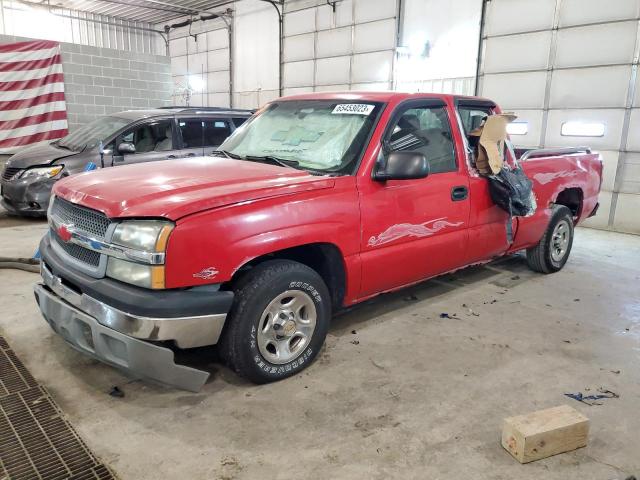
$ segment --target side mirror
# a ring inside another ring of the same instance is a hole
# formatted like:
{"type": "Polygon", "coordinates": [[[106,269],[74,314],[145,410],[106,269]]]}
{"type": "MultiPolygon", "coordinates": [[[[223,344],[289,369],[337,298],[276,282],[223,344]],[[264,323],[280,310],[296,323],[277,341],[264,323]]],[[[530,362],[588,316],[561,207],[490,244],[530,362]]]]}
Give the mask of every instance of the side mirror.
{"type": "Polygon", "coordinates": [[[430,172],[429,164],[425,156],[419,152],[403,151],[390,152],[386,157],[386,161],[384,165],[379,166],[374,175],[374,179],[379,181],[419,179],[427,177],[430,172]]]}
{"type": "Polygon", "coordinates": [[[134,144],[125,142],[118,144],[118,153],[123,154],[121,155],[128,154],[134,154],[136,151],[134,144]]]}

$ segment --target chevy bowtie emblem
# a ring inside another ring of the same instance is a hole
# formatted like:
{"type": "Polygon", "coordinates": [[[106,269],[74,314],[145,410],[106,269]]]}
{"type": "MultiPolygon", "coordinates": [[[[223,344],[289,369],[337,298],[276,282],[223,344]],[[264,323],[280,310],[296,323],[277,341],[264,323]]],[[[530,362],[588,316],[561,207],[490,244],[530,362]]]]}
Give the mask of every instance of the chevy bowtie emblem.
{"type": "Polygon", "coordinates": [[[70,241],[72,237],[72,230],[71,232],[72,225],[70,225],[60,224],[57,228],[57,233],[60,239],[64,241],[66,243],[70,241]]]}

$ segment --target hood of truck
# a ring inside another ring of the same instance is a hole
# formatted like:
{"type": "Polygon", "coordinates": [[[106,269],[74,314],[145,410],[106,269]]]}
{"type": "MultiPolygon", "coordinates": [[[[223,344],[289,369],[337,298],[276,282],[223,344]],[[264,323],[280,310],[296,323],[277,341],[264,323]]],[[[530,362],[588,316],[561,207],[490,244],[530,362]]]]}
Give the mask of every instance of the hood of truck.
{"type": "Polygon", "coordinates": [[[43,165],[47,165],[57,160],[78,154],[79,152],[58,148],[52,144],[45,144],[43,145],[37,145],[23,149],[18,153],[11,156],[7,163],[7,167],[18,168],[23,169],[35,166],[43,165]]]}
{"type": "Polygon", "coordinates": [[[333,178],[313,176],[301,170],[254,162],[215,157],[199,157],[191,159],[179,159],[108,168],[72,176],[56,182],[53,193],[67,200],[102,212],[111,218],[128,217],[162,217],[174,220],[202,211],[223,206],[277,196],[286,195],[332,187],[335,182],[333,178]]]}

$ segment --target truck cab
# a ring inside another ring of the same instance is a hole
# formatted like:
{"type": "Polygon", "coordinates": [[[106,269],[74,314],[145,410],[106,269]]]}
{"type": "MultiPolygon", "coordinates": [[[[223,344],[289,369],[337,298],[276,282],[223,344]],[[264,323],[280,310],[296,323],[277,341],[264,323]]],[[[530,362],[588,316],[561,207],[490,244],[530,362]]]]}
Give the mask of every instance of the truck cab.
{"type": "MultiPolygon", "coordinates": [[[[209,373],[173,362],[173,349],[217,345],[224,361],[239,374],[259,384],[286,378],[309,366],[322,347],[333,312],[388,291],[395,290],[470,265],[487,262],[502,255],[526,249],[529,265],[538,272],[551,273],[560,270],[569,258],[575,226],[596,211],[602,168],[600,156],[583,148],[527,152],[520,165],[532,181],[537,208],[529,217],[512,217],[492,202],[488,180],[475,169],[476,152],[469,135],[486,116],[501,112],[498,106],[486,99],[450,95],[350,92],[300,95],[273,101],[235,131],[212,156],[191,158],[179,163],[141,164],[78,175],[55,184],[49,217],[50,230],[41,243],[43,281],[35,287],[36,299],[47,322],[75,348],[138,376],[192,390],[199,390],[209,373]]],[[[504,151],[506,165],[516,167],[516,152],[504,151]]]]}

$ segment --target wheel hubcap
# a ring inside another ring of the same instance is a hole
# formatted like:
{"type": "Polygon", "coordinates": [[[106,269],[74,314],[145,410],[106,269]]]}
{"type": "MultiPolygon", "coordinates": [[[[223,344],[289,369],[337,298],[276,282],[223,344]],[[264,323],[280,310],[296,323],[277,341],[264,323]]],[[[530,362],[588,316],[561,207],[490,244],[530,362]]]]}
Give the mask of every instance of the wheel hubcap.
{"type": "Polygon", "coordinates": [[[310,341],[316,326],[317,314],[315,305],[310,296],[300,290],[288,290],[271,301],[264,311],[260,319],[257,337],[258,347],[261,354],[266,360],[274,364],[284,364],[296,359],[304,350],[310,341]]]}
{"type": "Polygon", "coordinates": [[[560,262],[566,255],[570,239],[571,232],[569,224],[566,220],[561,220],[556,226],[552,234],[551,247],[551,257],[556,262],[560,262]]]}

